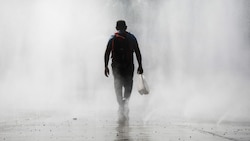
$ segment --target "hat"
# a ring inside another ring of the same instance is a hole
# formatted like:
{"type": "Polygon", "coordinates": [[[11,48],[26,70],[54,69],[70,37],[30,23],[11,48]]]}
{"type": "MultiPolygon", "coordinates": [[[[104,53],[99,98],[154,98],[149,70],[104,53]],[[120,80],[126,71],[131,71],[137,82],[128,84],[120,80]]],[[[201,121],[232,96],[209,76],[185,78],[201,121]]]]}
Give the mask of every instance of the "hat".
{"type": "Polygon", "coordinates": [[[117,30],[126,29],[127,28],[126,23],[124,20],[119,20],[118,22],[117,20],[116,27],[117,30]]]}

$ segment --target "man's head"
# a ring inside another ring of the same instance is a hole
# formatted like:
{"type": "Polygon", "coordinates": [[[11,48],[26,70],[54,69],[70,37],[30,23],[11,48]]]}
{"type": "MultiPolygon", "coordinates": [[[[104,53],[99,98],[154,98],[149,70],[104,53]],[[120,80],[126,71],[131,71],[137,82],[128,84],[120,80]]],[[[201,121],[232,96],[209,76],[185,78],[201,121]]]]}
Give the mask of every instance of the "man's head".
{"type": "Polygon", "coordinates": [[[125,31],[127,29],[126,22],[123,20],[119,20],[118,22],[117,20],[116,27],[117,30],[125,31]]]}

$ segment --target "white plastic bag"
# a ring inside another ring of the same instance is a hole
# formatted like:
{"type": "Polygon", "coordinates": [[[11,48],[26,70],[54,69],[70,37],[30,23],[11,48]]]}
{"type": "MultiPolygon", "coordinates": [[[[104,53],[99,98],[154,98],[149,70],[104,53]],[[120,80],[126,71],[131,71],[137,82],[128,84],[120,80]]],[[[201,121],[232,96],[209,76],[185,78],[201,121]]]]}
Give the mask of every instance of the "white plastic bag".
{"type": "Polygon", "coordinates": [[[137,84],[138,82],[137,88],[138,86],[138,91],[141,95],[145,94],[149,94],[149,88],[144,76],[145,75],[139,74],[138,76],[138,80],[137,84]]]}

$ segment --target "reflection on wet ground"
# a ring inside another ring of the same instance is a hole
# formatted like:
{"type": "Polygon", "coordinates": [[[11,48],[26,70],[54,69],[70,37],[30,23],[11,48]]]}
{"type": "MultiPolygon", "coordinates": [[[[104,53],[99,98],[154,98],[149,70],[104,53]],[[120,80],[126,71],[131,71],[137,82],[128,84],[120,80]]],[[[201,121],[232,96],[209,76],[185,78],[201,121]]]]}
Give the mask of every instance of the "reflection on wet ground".
{"type": "Polygon", "coordinates": [[[0,141],[45,141],[85,141],[163,141],[202,141],[250,141],[250,124],[246,123],[242,124],[238,123],[222,123],[219,125],[215,123],[203,122],[190,122],[167,118],[160,120],[149,120],[146,122],[139,118],[142,117],[130,117],[129,121],[122,122],[118,122],[117,117],[112,114],[106,115],[85,116],[71,117],[65,114],[57,114],[53,113],[47,114],[39,113],[41,114],[27,114],[24,116],[17,116],[12,119],[1,119],[0,124],[0,141]]]}
{"type": "Polygon", "coordinates": [[[125,123],[118,123],[118,126],[116,128],[116,133],[117,131],[116,136],[116,140],[118,141],[125,140],[129,141],[133,139],[131,139],[129,134],[130,132],[129,123],[127,122],[123,122],[125,123]]]}

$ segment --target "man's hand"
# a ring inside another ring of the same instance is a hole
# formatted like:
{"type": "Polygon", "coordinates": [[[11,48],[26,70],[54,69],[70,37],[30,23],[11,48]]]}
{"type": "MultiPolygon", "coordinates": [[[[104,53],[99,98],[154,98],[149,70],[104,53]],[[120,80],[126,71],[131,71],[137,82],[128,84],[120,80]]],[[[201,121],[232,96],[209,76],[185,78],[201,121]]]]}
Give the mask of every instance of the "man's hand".
{"type": "Polygon", "coordinates": [[[109,75],[109,68],[107,67],[105,67],[105,76],[108,77],[109,75]]]}
{"type": "Polygon", "coordinates": [[[142,66],[139,66],[137,70],[138,75],[139,74],[142,74],[143,73],[143,69],[142,66]]]}

